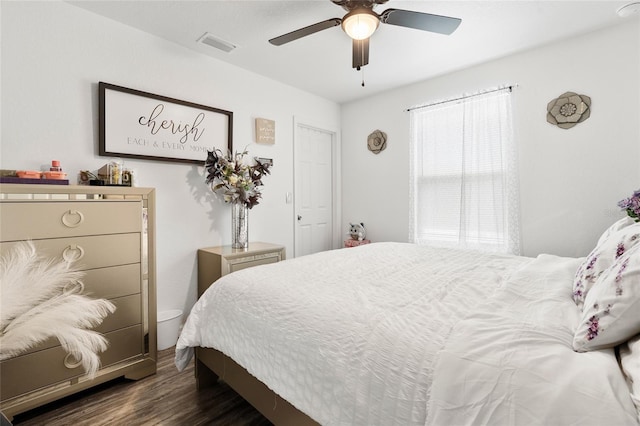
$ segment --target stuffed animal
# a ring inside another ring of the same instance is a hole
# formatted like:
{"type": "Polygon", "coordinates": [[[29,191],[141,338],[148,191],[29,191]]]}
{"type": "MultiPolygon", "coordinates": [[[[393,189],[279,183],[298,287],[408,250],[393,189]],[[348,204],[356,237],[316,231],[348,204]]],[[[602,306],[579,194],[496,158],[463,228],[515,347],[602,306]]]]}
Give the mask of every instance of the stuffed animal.
{"type": "Polygon", "coordinates": [[[349,233],[352,239],[359,241],[363,241],[366,237],[366,233],[365,228],[363,223],[355,224],[350,223],[350,228],[349,233]]]}

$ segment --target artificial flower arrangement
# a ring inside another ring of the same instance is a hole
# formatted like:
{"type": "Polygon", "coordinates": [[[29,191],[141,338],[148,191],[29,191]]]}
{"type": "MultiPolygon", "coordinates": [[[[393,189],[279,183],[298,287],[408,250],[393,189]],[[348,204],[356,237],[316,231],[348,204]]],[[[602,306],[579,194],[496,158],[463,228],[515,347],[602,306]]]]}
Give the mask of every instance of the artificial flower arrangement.
{"type": "Polygon", "coordinates": [[[217,149],[213,151],[207,151],[208,155],[205,163],[206,175],[206,183],[210,185],[213,191],[222,193],[224,197],[224,201],[228,203],[241,203],[250,208],[258,204],[261,197],[261,193],[259,187],[263,185],[262,176],[270,174],[270,163],[254,158],[254,165],[244,164],[245,157],[249,151],[237,152],[233,155],[229,150],[225,156],[221,150],[217,149]]]}
{"type": "Polygon", "coordinates": [[[636,190],[631,197],[622,200],[618,202],[618,205],[621,209],[626,210],[627,214],[637,222],[640,222],[640,190],[636,190]]]}

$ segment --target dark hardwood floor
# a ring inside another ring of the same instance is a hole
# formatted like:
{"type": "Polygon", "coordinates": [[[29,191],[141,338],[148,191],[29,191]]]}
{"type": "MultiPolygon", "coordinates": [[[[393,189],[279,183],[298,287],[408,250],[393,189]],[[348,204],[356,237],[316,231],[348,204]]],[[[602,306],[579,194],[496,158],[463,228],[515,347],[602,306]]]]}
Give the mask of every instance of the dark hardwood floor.
{"type": "Polygon", "coordinates": [[[35,425],[59,426],[64,425],[168,425],[190,425],[267,426],[272,424],[237,394],[225,383],[220,381],[214,386],[198,391],[195,382],[193,360],[190,367],[179,373],[173,362],[175,347],[158,352],[158,368],[156,374],[137,381],[118,379],[14,417],[13,425],[35,425]]]}

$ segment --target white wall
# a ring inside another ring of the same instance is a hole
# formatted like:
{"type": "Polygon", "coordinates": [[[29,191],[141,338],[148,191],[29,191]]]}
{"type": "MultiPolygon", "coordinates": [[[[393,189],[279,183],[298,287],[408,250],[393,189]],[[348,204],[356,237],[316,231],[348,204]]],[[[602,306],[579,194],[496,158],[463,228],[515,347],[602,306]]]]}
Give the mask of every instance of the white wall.
{"type": "Polygon", "coordinates": [[[519,84],[514,92],[516,132],[519,152],[523,254],[533,256],[543,252],[569,256],[584,256],[590,251],[602,231],[622,214],[616,206],[617,201],[628,196],[640,186],[640,21],[635,19],[620,25],[470,68],[344,105],[342,110],[343,214],[344,228],[349,221],[364,222],[371,240],[408,241],[409,119],[406,109],[414,105],[453,97],[505,84],[519,84]],[[569,130],[560,129],[546,122],[546,104],[567,90],[592,97],[592,114],[588,120],[569,130]],[[366,147],[366,136],[376,128],[388,133],[388,148],[378,155],[371,154],[366,147]]]}
{"type": "MultiPolygon", "coordinates": [[[[83,169],[96,170],[110,159],[97,155],[98,127],[97,83],[101,81],[232,111],[234,115],[234,147],[240,149],[248,145],[250,155],[275,159],[272,174],[266,177],[262,202],[250,211],[249,240],[284,244],[288,254],[293,255],[293,204],[285,204],[285,193],[293,191],[293,114],[340,128],[339,105],[205,56],[62,2],[41,2],[1,2],[1,36],[2,44],[0,169],[46,169],[52,159],[58,159],[75,184],[77,171],[83,169]],[[276,145],[259,145],[254,143],[253,124],[257,116],[276,121],[276,145]]],[[[230,243],[230,207],[222,202],[205,186],[201,166],[143,160],[126,160],[125,165],[135,170],[139,186],[155,187],[157,191],[157,264],[159,309],[189,309],[196,297],[196,249],[230,243]]]]}

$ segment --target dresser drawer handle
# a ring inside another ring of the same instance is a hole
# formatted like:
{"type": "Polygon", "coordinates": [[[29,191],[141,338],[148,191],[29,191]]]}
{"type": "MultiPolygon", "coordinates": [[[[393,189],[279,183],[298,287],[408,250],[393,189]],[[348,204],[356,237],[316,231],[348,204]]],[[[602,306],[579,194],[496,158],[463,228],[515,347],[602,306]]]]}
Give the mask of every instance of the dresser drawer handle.
{"type": "Polygon", "coordinates": [[[74,356],[71,354],[67,354],[64,359],[64,364],[66,368],[70,369],[74,369],[78,367],[82,364],[82,360],[76,360],[74,356]]]}
{"type": "Polygon", "coordinates": [[[70,210],[64,213],[62,217],[62,223],[66,226],[70,228],[74,228],[79,226],[84,220],[84,216],[81,211],[75,210],[70,210]]]}
{"type": "Polygon", "coordinates": [[[78,245],[70,245],[65,248],[62,254],[63,259],[68,262],[71,262],[79,260],[83,258],[85,253],[84,249],[78,245]]]}
{"type": "Polygon", "coordinates": [[[63,289],[63,293],[68,294],[73,293],[80,294],[84,292],[85,288],[85,286],[83,282],[79,280],[74,281],[76,282],[70,282],[65,285],[63,289]]]}

